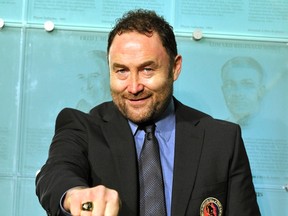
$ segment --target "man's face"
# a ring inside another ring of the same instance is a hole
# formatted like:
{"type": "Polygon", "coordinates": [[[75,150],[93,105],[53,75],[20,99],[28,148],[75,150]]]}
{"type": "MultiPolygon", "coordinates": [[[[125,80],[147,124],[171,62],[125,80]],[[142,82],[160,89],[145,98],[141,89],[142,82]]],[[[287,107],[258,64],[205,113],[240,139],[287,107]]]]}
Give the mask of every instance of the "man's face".
{"type": "Polygon", "coordinates": [[[171,98],[173,90],[173,82],[177,79],[181,69],[182,60],[181,56],[177,56],[171,66],[169,57],[158,36],[155,31],[151,37],[135,32],[129,32],[116,35],[111,45],[108,57],[109,61],[110,77],[110,88],[113,101],[125,117],[136,123],[143,123],[157,118],[166,108],[171,98]]]}
{"type": "Polygon", "coordinates": [[[263,87],[260,80],[260,76],[258,72],[254,69],[250,68],[246,68],[237,67],[228,70],[230,71],[226,71],[225,75],[223,78],[223,84],[222,88],[225,100],[228,107],[230,111],[236,119],[241,119],[246,118],[258,111],[260,101],[261,101],[263,93],[263,87]]]}

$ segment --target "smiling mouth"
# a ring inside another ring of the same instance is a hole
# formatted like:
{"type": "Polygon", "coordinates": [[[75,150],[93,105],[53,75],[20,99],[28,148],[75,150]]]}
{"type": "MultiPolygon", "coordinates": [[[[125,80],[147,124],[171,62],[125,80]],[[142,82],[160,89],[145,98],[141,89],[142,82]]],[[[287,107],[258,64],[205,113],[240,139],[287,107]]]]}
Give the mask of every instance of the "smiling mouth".
{"type": "Polygon", "coordinates": [[[140,94],[136,95],[130,94],[128,95],[124,95],[124,98],[130,101],[140,101],[145,100],[150,97],[151,97],[151,94],[140,94]]]}
{"type": "Polygon", "coordinates": [[[150,97],[151,96],[147,96],[139,98],[134,97],[136,98],[130,97],[131,98],[126,98],[129,104],[133,106],[141,106],[145,105],[147,101],[150,97]]]}
{"type": "Polygon", "coordinates": [[[137,98],[127,99],[130,101],[141,101],[147,99],[149,97],[145,97],[143,98],[137,98]]]}

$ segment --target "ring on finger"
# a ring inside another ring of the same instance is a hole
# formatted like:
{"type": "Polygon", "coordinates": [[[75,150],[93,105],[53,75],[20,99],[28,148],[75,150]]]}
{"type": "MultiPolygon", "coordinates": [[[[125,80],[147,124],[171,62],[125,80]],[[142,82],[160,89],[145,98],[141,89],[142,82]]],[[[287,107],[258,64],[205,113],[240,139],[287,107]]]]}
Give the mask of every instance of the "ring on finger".
{"type": "Polygon", "coordinates": [[[86,202],[82,204],[82,208],[80,208],[84,211],[92,211],[93,209],[93,203],[91,202],[86,202]]]}

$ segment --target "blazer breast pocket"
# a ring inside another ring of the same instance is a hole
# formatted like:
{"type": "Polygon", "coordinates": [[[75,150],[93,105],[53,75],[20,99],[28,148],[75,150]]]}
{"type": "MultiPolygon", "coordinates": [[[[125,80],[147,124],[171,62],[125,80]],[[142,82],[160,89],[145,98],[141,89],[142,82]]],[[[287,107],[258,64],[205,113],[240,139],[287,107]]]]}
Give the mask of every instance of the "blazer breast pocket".
{"type": "Polygon", "coordinates": [[[227,182],[225,181],[226,182],[222,182],[210,185],[203,185],[199,186],[195,185],[195,187],[192,193],[191,199],[195,199],[211,197],[219,197],[219,196],[223,197],[223,195],[226,196],[227,186],[227,182]]]}

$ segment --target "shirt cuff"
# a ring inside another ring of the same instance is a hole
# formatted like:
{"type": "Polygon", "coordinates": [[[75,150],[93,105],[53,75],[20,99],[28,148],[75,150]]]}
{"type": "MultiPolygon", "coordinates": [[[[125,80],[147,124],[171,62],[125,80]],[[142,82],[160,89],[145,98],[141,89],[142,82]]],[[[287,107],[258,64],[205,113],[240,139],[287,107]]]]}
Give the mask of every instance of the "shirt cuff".
{"type": "Polygon", "coordinates": [[[64,209],[63,204],[65,196],[67,192],[65,192],[62,196],[60,200],[60,207],[61,213],[65,216],[73,216],[71,214],[64,209]]]}

